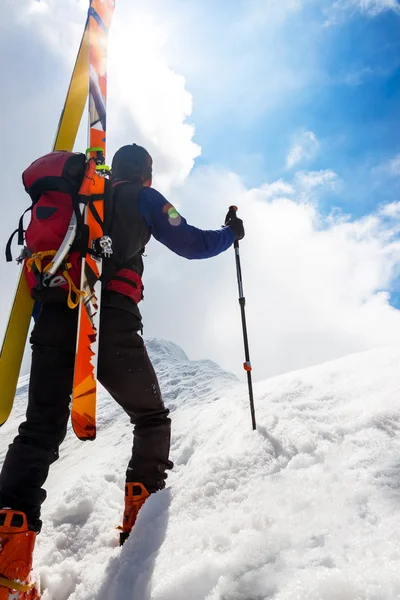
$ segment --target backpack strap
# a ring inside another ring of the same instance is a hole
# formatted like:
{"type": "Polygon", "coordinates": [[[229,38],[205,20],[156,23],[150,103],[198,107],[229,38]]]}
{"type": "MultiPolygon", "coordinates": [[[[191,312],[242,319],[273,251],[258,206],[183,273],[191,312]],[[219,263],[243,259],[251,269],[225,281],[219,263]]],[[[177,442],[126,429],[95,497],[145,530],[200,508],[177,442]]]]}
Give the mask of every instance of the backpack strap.
{"type": "Polygon", "coordinates": [[[18,245],[23,246],[24,244],[24,235],[25,231],[23,225],[23,219],[26,213],[32,210],[33,204],[28,208],[26,209],[20,218],[18,227],[11,235],[6,245],[5,253],[7,262],[12,262],[12,255],[11,248],[12,242],[16,234],[18,234],[18,245]]]}
{"type": "Polygon", "coordinates": [[[104,222],[104,228],[103,230],[105,235],[110,235],[113,218],[115,203],[115,198],[116,188],[125,185],[134,183],[130,180],[115,180],[117,181],[106,180],[105,203],[105,209],[104,213],[105,217],[104,222]]]}
{"type": "Polygon", "coordinates": [[[7,262],[13,261],[11,249],[13,240],[16,234],[18,234],[18,245],[23,246],[24,244],[24,232],[23,219],[26,213],[32,210],[33,206],[38,202],[42,194],[49,191],[57,191],[69,194],[71,196],[75,213],[77,218],[78,228],[83,223],[77,200],[77,195],[74,187],[67,181],[59,177],[51,176],[39,178],[33,185],[28,188],[24,187],[32,199],[32,205],[26,209],[20,218],[18,227],[11,235],[6,245],[5,253],[7,262]]]}
{"type": "Polygon", "coordinates": [[[104,234],[104,223],[101,219],[99,214],[93,202],[89,202],[87,206],[96,222],[99,224],[104,234]]]}
{"type": "MultiPolygon", "coordinates": [[[[125,184],[133,183],[127,180],[125,181],[116,181],[106,180],[105,202],[104,219],[104,229],[103,227],[104,234],[110,236],[114,213],[116,187],[125,184]]],[[[101,279],[104,289],[107,284],[114,276],[118,270],[112,256],[107,259],[103,260],[103,269],[101,279]]]]}

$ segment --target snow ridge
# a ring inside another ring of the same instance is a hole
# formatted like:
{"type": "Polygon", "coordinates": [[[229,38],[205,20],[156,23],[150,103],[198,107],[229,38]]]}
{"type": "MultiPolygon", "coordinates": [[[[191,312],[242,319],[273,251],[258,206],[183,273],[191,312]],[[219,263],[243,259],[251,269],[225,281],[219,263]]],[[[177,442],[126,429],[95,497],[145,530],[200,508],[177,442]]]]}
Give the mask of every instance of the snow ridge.
{"type": "MultiPolygon", "coordinates": [[[[255,386],[258,432],[251,431],[247,386],[209,361],[192,361],[173,343],[150,339],[148,345],[167,404],[172,408],[173,429],[172,456],[176,466],[169,479],[169,488],[152,496],[142,509],[133,534],[122,549],[117,547],[118,536],[113,527],[121,521],[124,473],[130,450],[131,425],[117,405],[103,392],[99,403],[99,438],[90,444],[80,443],[70,432],[46,486],[50,493],[44,509],[44,528],[38,540],[35,568],[44,589],[43,600],[295,600],[391,600],[400,599],[400,444],[399,373],[400,347],[374,350],[261,382],[255,386]]],[[[4,453],[18,421],[26,393],[26,380],[22,381],[17,408],[0,441],[0,451],[4,453]]]]}

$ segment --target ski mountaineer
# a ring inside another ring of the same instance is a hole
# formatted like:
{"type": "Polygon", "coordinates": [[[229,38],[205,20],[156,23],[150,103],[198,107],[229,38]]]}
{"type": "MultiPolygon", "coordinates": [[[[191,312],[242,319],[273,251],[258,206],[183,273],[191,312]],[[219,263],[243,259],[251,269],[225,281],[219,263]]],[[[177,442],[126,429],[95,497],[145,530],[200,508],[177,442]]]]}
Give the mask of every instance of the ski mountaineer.
{"type": "MultiPolygon", "coordinates": [[[[128,537],[135,522],[138,511],[149,495],[165,488],[166,472],[174,466],[169,459],[170,441],[170,425],[169,410],[164,406],[157,378],[141,337],[142,323],[138,304],[143,296],[143,254],[145,246],[152,236],[175,253],[188,259],[204,259],[213,257],[228,249],[235,241],[244,237],[243,221],[232,215],[225,226],[217,230],[202,230],[191,226],[163,196],[152,187],[152,158],[143,147],[133,144],[119,148],[113,159],[111,181],[112,212],[110,233],[113,243],[112,265],[104,265],[105,281],[102,292],[99,349],[98,379],[128,415],[134,427],[133,449],[126,473],[125,499],[121,543],[128,537]]],[[[0,526],[0,577],[25,581],[31,569],[35,538],[41,528],[40,511],[46,496],[43,486],[47,478],[50,465],[58,459],[59,446],[65,438],[70,411],[70,398],[73,377],[78,311],[71,309],[65,304],[41,297],[41,308],[31,335],[32,359],[26,420],[20,425],[18,434],[9,448],[0,475],[0,526]],[[12,520],[21,526],[21,533],[9,533],[12,520]],[[14,568],[16,559],[20,562],[16,573],[14,568]]],[[[3,600],[2,590],[0,581],[0,600],[3,600]]]]}

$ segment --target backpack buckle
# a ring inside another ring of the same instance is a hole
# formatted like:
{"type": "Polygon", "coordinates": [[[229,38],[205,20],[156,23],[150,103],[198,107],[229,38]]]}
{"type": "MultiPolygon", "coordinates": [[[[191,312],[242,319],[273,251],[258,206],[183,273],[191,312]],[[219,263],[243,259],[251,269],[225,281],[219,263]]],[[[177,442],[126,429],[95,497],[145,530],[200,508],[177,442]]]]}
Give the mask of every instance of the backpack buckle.
{"type": "Polygon", "coordinates": [[[20,255],[16,258],[16,260],[17,264],[21,264],[24,262],[25,258],[29,258],[31,255],[26,247],[24,247],[21,251],[20,255]]]}
{"type": "Polygon", "coordinates": [[[105,235],[93,241],[93,249],[96,255],[103,258],[110,258],[113,253],[112,244],[112,240],[109,236],[105,235]]]}

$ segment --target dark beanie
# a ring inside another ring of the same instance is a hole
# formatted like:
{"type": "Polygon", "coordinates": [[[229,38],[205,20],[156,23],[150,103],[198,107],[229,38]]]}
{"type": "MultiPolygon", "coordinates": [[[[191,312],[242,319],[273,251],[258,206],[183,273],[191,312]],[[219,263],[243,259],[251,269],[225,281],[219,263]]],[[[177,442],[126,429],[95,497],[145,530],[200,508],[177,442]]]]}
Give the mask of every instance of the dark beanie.
{"type": "Polygon", "coordinates": [[[115,154],[113,158],[111,167],[112,171],[112,179],[139,181],[143,182],[151,178],[152,174],[152,159],[149,153],[141,146],[134,144],[121,147],[115,154]]]}

